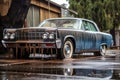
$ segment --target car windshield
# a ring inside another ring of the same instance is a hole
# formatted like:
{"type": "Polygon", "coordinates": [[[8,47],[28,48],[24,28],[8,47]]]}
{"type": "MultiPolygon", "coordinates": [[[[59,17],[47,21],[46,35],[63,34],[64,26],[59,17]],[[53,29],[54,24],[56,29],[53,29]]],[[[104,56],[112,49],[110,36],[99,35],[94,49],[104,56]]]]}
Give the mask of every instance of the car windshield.
{"type": "Polygon", "coordinates": [[[40,27],[51,27],[56,28],[54,27],[63,28],[68,28],[77,29],[78,27],[78,20],[74,19],[53,19],[49,20],[46,20],[42,23],[41,23],[40,27]]]}

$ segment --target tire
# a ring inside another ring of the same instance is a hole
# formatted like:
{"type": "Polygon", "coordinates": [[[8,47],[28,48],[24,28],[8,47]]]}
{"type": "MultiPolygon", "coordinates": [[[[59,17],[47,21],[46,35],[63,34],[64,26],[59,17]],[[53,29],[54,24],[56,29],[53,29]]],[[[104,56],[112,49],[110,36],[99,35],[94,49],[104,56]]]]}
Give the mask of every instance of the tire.
{"type": "Polygon", "coordinates": [[[97,56],[105,56],[106,54],[106,49],[107,49],[106,45],[101,45],[100,47],[100,51],[98,52],[94,52],[94,55],[97,56]]]}
{"type": "Polygon", "coordinates": [[[72,57],[74,50],[73,42],[69,39],[67,39],[64,43],[62,50],[61,48],[61,53],[58,54],[58,57],[61,59],[67,59],[72,57]]]}
{"type": "Polygon", "coordinates": [[[100,48],[100,52],[101,56],[105,56],[106,55],[106,51],[107,49],[106,45],[101,45],[100,48]]]}

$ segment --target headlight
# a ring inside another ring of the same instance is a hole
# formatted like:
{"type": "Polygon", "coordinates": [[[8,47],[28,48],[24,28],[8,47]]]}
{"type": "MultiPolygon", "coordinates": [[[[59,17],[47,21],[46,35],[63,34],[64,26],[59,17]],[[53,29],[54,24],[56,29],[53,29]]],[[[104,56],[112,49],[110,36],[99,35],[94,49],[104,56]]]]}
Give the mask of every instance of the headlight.
{"type": "Polygon", "coordinates": [[[55,39],[55,34],[53,33],[47,33],[49,32],[45,33],[42,35],[42,37],[45,41],[45,39],[51,39],[49,40],[55,39]]]}
{"type": "Polygon", "coordinates": [[[56,36],[52,33],[50,34],[49,35],[49,39],[54,39],[55,37],[56,36]]]}
{"type": "Polygon", "coordinates": [[[42,37],[44,39],[48,39],[48,35],[50,35],[48,33],[44,33],[42,37]]]}
{"type": "Polygon", "coordinates": [[[8,39],[11,40],[15,39],[15,35],[16,29],[4,29],[3,34],[3,39],[7,39],[6,40],[8,39]]]}
{"type": "Polygon", "coordinates": [[[15,33],[8,33],[4,34],[4,39],[14,39],[15,37],[15,33]]]}
{"type": "Polygon", "coordinates": [[[15,37],[15,33],[13,33],[10,35],[10,39],[14,39],[15,37]]]}
{"type": "Polygon", "coordinates": [[[8,35],[6,33],[4,36],[4,39],[8,39],[8,35]]]}
{"type": "Polygon", "coordinates": [[[4,33],[4,39],[9,39],[10,33],[6,33],[5,35],[4,33]]]}

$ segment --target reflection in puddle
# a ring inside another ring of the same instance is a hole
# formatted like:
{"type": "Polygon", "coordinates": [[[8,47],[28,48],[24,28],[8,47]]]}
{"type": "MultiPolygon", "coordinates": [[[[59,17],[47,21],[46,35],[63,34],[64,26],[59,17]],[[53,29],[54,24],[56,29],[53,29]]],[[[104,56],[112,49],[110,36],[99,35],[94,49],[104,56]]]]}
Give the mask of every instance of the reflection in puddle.
{"type": "Polygon", "coordinates": [[[102,70],[88,69],[74,69],[74,71],[73,75],[78,76],[90,77],[97,78],[106,78],[110,79],[112,76],[113,71],[111,70],[102,70]]]}
{"type": "MultiPolygon", "coordinates": [[[[40,77],[41,80],[41,77],[48,78],[49,76],[51,79],[52,80],[57,80],[55,79],[52,78],[59,78],[58,80],[65,80],[62,78],[68,78],[66,79],[68,80],[69,77],[70,79],[71,80],[73,79],[71,78],[75,78],[72,80],[82,80],[85,79],[90,80],[95,79],[93,80],[99,79],[103,79],[101,80],[106,79],[104,80],[109,79],[118,79],[120,78],[119,73],[120,75],[120,70],[115,71],[117,70],[107,69],[108,70],[104,69],[92,69],[86,68],[88,69],[75,67],[71,64],[65,64],[67,65],[60,63],[55,65],[54,63],[41,63],[43,64],[39,63],[41,64],[37,63],[38,64],[34,63],[28,63],[24,64],[19,64],[15,65],[1,66],[0,69],[0,78],[1,76],[4,77],[1,75],[6,75],[5,77],[10,75],[11,76],[14,78],[19,77],[22,78],[26,78],[26,76],[33,77],[31,76],[35,77],[37,75],[40,75],[38,76],[37,77],[41,76],[40,77]],[[10,72],[17,73],[17,74],[7,74],[10,72]],[[22,75],[19,73],[23,73],[25,75],[20,76],[22,75]],[[5,71],[7,73],[1,73],[5,71]],[[32,74],[34,73],[34,75],[30,75],[32,74]],[[16,77],[14,76],[16,75],[16,77]]],[[[26,80],[24,79],[19,79],[22,80],[26,80]]],[[[1,80],[5,80],[7,79],[3,79],[1,80]]],[[[11,80],[13,80],[12,78],[11,80]]],[[[45,79],[47,80],[49,79],[45,79]]]]}
{"type": "Polygon", "coordinates": [[[1,62],[0,65],[0,80],[108,80],[112,79],[116,80],[120,80],[120,57],[118,56],[116,57],[109,57],[105,59],[101,58],[102,57],[96,58],[92,58],[86,61],[87,60],[78,60],[72,61],[74,60],[57,61],[38,61],[40,60],[25,62],[19,62],[7,63],[1,62]]]}
{"type": "MultiPolygon", "coordinates": [[[[83,78],[81,79],[111,79],[113,76],[113,70],[103,70],[89,69],[78,69],[66,68],[62,69],[64,68],[41,68],[37,69],[33,69],[25,70],[25,68],[22,72],[22,69],[18,69],[17,71],[13,70],[12,72],[22,73],[27,73],[21,76],[21,74],[17,74],[17,77],[26,77],[27,76],[32,77],[33,75],[30,75],[34,73],[34,76],[38,75],[38,73],[41,77],[48,76],[46,78],[50,77],[51,78],[56,78],[54,77],[58,78],[56,77],[63,78],[67,78],[67,80],[68,80],[68,77],[74,77],[74,80],[77,80],[75,78],[79,79],[83,78]],[[43,76],[41,75],[44,74],[43,76]]],[[[6,74],[5,78],[8,74],[9,73],[4,73],[5,76],[6,74]]],[[[14,74],[11,76],[15,78],[15,75],[14,74]]],[[[11,71],[6,70],[8,71],[6,72],[11,72],[11,71]]],[[[2,73],[0,73],[0,74],[4,74],[2,73]]],[[[60,80],[62,80],[61,78],[60,80]]]]}

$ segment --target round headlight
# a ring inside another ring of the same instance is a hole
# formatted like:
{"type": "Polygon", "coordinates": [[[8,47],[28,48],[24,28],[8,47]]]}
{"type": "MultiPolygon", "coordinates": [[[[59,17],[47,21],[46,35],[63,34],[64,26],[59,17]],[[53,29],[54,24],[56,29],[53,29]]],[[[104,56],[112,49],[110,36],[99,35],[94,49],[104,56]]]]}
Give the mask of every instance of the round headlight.
{"type": "Polygon", "coordinates": [[[54,39],[55,37],[55,36],[52,32],[49,36],[49,39],[54,39]]]}
{"type": "Polygon", "coordinates": [[[13,33],[10,35],[10,39],[14,39],[15,37],[15,33],[13,33]]]}
{"type": "Polygon", "coordinates": [[[9,32],[5,34],[4,35],[4,39],[9,39],[10,33],[9,32]]]}
{"type": "Polygon", "coordinates": [[[8,39],[8,35],[6,33],[4,36],[4,39],[8,39]]]}
{"type": "Polygon", "coordinates": [[[46,33],[44,34],[43,34],[42,38],[44,39],[48,39],[48,34],[46,33]]]}

